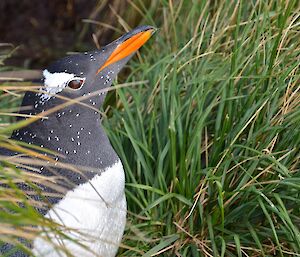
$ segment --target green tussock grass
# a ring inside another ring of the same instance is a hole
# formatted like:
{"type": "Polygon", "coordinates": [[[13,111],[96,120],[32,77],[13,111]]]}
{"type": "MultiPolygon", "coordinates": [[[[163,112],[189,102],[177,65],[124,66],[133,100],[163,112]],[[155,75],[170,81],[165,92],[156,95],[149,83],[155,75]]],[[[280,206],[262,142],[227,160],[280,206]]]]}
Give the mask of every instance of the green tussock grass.
{"type": "Polygon", "coordinates": [[[126,171],[126,191],[129,210],[127,227],[120,256],[134,256],[142,254],[148,256],[300,256],[300,238],[299,225],[300,197],[299,147],[300,143],[299,66],[300,40],[299,6],[297,1],[183,1],[152,1],[150,7],[145,8],[142,1],[134,1],[134,8],[144,15],[144,23],[158,26],[160,30],[143,50],[139,61],[129,63],[132,70],[126,81],[149,81],[138,86],[117,89],[117,103],[111,118],[104,122],[111,141],[122,160],[126,171]]]}
{"type": "MultiPolygon", "coordinates": [[[[300,107],[299,65],[300,61],[300,6],[297,0],[285,1],[238,1],[228,0],[192,1],[188,0],[166,1],[150,1],[134,0],[129,2],[128,16],[134,13],[143,17],[140,23],[156,26],[159,30],[141,51],[139,57],[129,63],[130,71],[118,81],[138,84],[121,88],[109,94],[104,110],[107,114],[103,124],[115,149],[122,160],[126,173],[126,191],[128,210],[126,231],[118,255],[123,256],[272,256],[300,256],[300,107]]],[[[0,219],[7,227],[0,227],[1,240],[14,243],[17,237],[24,236],[29,239],[40,233],[35,229],[28,229],[27,225],[43,225],[61,233],[55,224],[45,220],[35,212],[22,193],[14,187],[14,181],[25,177],[8,162],[2,162],[0,171],[1,177],[9,181],[12,191],[0,190],[0,219]],[[16,206],[16,201],[25,202],[25,210],[16,206]],[[14,213],[2,212],[3,208],[14,213]]],[[[3,113],[8,113],[19,102],[20,96],[5,92],[0,95],[0,107],[3,117],[2,126],[6,135],[0,137],[0,145],[5,144],[7,135],[16,125],[10,125],[11,118],[3,113]]],[[[126,20],[118,16],[120,24],[126,26],[126,20]]]]}

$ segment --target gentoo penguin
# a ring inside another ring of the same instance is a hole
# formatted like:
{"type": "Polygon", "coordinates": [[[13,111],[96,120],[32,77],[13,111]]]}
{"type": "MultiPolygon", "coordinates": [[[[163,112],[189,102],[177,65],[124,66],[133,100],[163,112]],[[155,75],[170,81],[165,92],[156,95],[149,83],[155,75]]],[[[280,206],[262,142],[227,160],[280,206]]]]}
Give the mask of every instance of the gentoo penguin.
{"type": "MultiPolygon", "coordinates": [[[[98,111],[103,103],[106,94],[106,90],[121,69],[138,49],[149,39],[156,29],[150,26],[140,26],[99,50],[68,56],[55,62],[43,71],[43,86],[35,92],[26,92],[21,106],[29,107],[19,112],[28,116],[43,116],[24,128],[12,132],[12,139],[39,146],[37,152],[48,160],[38,164],[30,165],[34,168],[25,171],[33,172],[44,176],[48,179],[47,183],[34,183],[44,195],[28,194],[28,199],[45,203],[36,207],[38,211],[51,220],[66,227],[63,236],[44,227],[44,232],[30,242],[24,244],[30,248],[35,256],[57,257],[70,255],[83,257],[96,256],[110,257],[115,256],[122,238],[126,221],[126,201],[124,191],[125,182],[124,173],[121,161],[112,147],[101,125],[101,116],[98,111]],[[51,151],[44,152],[40,149],[46,149],[51,151]]],[[[11,256],[29,256],[20,250],[14,252],[12,245],[4,244],[0,249],[0,253],[6,254],[11,250],[11,256]]],[[[2,156],[15,156],[16,152],[1,148],[0,152],[2,156]]],[[[32,192],[32,188],[26,184],[21,183],[18,187],[27,192],[32,192]]],[[[24,238],[19,241],[24,242],[24,238]]]]}

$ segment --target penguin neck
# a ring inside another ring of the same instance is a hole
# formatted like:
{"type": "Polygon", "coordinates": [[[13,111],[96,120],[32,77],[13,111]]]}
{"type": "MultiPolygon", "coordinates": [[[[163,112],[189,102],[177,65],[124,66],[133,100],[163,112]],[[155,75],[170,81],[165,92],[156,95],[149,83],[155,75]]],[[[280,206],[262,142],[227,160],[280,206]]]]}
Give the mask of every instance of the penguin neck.
{"type": "Polygon", "coordinates": [[[64,158],[57,158],[61,161],[72,164],[103,169],[107,167],[111,166],[119,160],[117,155],[111,145],[107,136],[102,127],[99,113],[91,110],[78,112],[70,110],[66,110],[50,115],[48,119],[40,120],[21,130],[14,133],[13,138],[19,140],[45,148],[56,152],[60,155],[64,156],[64,158]]]}

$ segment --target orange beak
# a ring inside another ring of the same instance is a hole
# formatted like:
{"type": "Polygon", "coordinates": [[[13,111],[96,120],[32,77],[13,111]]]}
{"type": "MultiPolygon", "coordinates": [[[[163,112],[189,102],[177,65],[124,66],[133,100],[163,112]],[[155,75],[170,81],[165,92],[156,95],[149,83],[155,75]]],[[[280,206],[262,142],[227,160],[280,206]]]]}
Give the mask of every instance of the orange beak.
{"type": "Polygon", "coordinates": [[[143,31],[136,34],[126,40],[116,47],[116,49],[112,52],[110,56],[102,66],[98,70],[96,74],[97,74],[105,68],[110,65],[134,53],[135,52],[143,45],[149,40],[152,35],[156,30],[154,29],[148,29],[150,30],[143,31]]]}

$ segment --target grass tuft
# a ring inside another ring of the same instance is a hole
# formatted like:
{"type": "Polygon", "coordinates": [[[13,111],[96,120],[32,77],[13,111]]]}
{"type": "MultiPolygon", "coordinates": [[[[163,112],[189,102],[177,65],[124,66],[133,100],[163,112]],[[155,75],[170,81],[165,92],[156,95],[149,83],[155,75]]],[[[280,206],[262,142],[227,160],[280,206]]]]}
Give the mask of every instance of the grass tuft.
{"type": "Polygon", "coordinates": [[[129,212],[128,218],[129,222],[123,243],[135,249],[122,249],[119,256],[134,256],[141,251],[147,256],[163,255],[192,256],[296,256],[300,255],[299,212],[299,163],[300,159],[299,58],[300,51],[299,32],[299,4],[295,1],[282,2],[270,1],[182,1],[152,1],[149,8],[145,8],[142,1],[130,1],[139,12],[144,14],[144,21],[160,28],[159,32],[149,44],[143,48],[140,60],[129,64],[132,70],[126,81],[149,81],[142,86],[118,89],[116,104],[111,118],[104,121],[106,130],[125,167],[127,183],[126,189],[129,212]]]}

